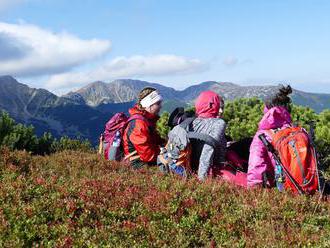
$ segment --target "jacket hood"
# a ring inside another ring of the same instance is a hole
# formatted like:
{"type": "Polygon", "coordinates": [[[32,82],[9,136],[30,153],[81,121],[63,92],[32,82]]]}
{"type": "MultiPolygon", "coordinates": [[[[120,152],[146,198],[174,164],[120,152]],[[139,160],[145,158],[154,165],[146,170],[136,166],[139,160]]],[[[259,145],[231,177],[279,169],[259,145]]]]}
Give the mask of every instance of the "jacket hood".
{"type": "Polygon", "coordinates": [[[220,106],[221,99],[219,95],[212,91],[203,91],[198,97],[195,103],[196,113],[197,117],[202,118],[214,118],[218,117],[220,106]]]}
{"type": "Polygon", "coordinates": [[[260,122],[259,123],[259,130],[264,130],[280,128],[284,126],[285,125],[290,125],[292,121],[291,116],[287,109],[285,107],[277,106],[279,107],[274,107],[268,110],[266,107],[264,110],[264,115],[260,122]]]}

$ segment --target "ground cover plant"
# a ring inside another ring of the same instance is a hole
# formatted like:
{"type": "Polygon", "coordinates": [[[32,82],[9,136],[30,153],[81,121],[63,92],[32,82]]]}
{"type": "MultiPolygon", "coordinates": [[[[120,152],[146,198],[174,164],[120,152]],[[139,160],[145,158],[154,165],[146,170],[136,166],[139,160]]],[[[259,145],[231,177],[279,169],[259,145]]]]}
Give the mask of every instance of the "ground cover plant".
{"type": "Polygon", "coordinates": [[[75,151],[65,151],[46,156],[35,156],[23,151],[12,151],[2,147],[0,159],[0,247],[26,247],[39,245],[41,247],[173,247],[289,247],[295,246],[326,247],[330,245],[330,201],[319,201],[319,197],[294,196],[289,193],[280,193],[272,189],[246,190],[212,179],[202,183],[193,178],[186,181],[170,176],[164,176],[155,168],[146,168],[136,171],[124,164],[107,162],[94,153],[75,151]]]}

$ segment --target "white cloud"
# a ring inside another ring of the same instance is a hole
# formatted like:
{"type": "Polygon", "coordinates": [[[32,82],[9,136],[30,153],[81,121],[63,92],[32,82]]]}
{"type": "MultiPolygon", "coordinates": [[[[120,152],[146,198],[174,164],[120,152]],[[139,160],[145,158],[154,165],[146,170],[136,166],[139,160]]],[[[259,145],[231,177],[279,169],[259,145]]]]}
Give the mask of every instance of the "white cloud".
{"type": "Polygon", "coordinates": [[[237,65],[239,61],[237,57],[232,56],[228,56],[224,59],[223,63],[224,65],[232,67],[233,66],[237,65]]]}
{"type": "MultiPolygon", "coordinates": [[[[66,32],[56,33],[41,28],[37,26],[24,23],[16,24],[11,24],[0,22],[0,74],[8,74],[22,77],[46,75],[65,72],[75,67],[86,63],[102,56],[108,53],[111,46],[111,42],[107,40],[92,39],[88,40],[84,40],[66,32]]],[[[3,6],[6,2],[2,2],[3,6]]]]}
{"type": "Polygon", "coordinates": [[[122,57],[118,57],[106,62],[100,66],[92,70],[80,72],[69,72],[51,76],[46,85],[47,88],[51,89],[70,88],[83,85],[95,81],[100,80],[107,81],[112,79],[130,77],[140,77],[161,76],[178,75],[194,73],[203,71],[207,69],[208,65],[197,59],[187,58],[174,55],[156,55],[152,56],[142,56],[122,57]]]}
{"type": "Polygon", "coordinates": [[[129,77],[137,77],[141,78],[146,77],[161,76],[184,75],[205,71],[208,68],[208,64],[194,58],[188,58],[180,56],[163,54],[146,56],[138,55],[127,57],[117,57],[109,61],[104,57],[109,54],[111,46],[111,42],[107,40],[92,39],[84,40],[66,32],[55,33],[37,26],[24,23],[12,24],[0,22],[0,75],[10,75],[21,78],[29,78],[30,80],[47,77],[46,84],[39,86],[54,90],[71,89],[98,80],[108,81],[113,79],[129,77]]]}
{"type": "Polygon", "coordinates": [[[222,61],[225,66],[230,67],[234,67],[244,65],[252,64],[253,62],[253,60],[248,58],[246,59],[240,59],[234,56],[228,56],[222,61]]]}

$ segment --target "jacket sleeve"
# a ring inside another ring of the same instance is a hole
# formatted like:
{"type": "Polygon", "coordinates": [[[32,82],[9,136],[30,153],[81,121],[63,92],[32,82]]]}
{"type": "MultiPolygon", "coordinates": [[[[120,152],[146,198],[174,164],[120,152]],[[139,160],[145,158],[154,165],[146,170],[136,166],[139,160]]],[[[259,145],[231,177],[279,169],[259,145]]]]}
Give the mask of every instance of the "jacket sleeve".
{"type": "MultiPolygon", "coordinates": [[[[271,156],[268,152],[266,148],[258,136],[262,133],[261,132],[257,132],[252,141],[250,148],[249,162],[248,164],[247,183],[248,187],[252,187],[254,186],[261,185],[263,182],[263,173],[264,173],[273,168],[273,164],[271,156]]],[[[270,138],[266,135],[267,138],[270,142],[270,138]]]]}
{"type": "MultiPolygon", "coordinates": [[[[199,162],[198,173],[198,177],[200,180],[204,180],[210,168],[213,164],[215,155],[215,150],[212,146],[205,144],[204,143],[202,150],[199,162]]],[[[217,156],[220,161],[216,161],[220,163],[224,161],[226,146],[226,141],[225,134],[226,124],[223,120],[219,120],[214,126],[212,129],[211,133],[209,135],[211,136],[219,142],[219,147],[217,147],[217,152],[219,152],[219,156],[217,156]]]]}
{"type": "Polygon", "coordinates": [[[140,160],[147,163],[150,162],[155,162],[160,151],[159,144],[154,143],[151,134],[147,125],[144,121],[140,120],[136,120],[136,124],[129,138],[137,152],[140,156],[140,160]]]}

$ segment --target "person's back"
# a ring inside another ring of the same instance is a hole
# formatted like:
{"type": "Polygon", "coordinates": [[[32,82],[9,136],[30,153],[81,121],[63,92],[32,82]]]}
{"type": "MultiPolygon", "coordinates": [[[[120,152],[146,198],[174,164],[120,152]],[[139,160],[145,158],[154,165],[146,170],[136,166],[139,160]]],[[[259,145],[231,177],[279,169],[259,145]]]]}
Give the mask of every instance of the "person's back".
{"type": "Polygon", "coordinates": [[[207,91],[201,93],[197,99],[195,105],[197,118],[193,121],[192,126],[192,131],[195,132],[208,135],[212,137],[216,141],[217,145],[215,148],[201,141],[192,141],[192,150],[193,148],[192,156],[192,160],[196,167],[198,166],[198,177],[201,181],[206,177],[208,172],[212,166],[220,166],[222,161],[224,163],[226,146],[225,131],[226,125],[224,120],[217,117],[222,113],[223,109],[223,100],[215,93],[211,91],[207,91]]]}
{"type": "Polygon", "coordinates": [[[195,140],[192,141],[192,150],[193,148],[192,157],[193,165],[198,167],[198,175],[199,179],[204,179],[212,166],[220,166],[225,160],[225,153],[226,145],[225,132],[226,124],[224,120],[219,118],[196,118],[192,124],[192,131],[203,134],[209,135],[217,141],[217,147],[215,148],[203,142],[195,140]]]}

